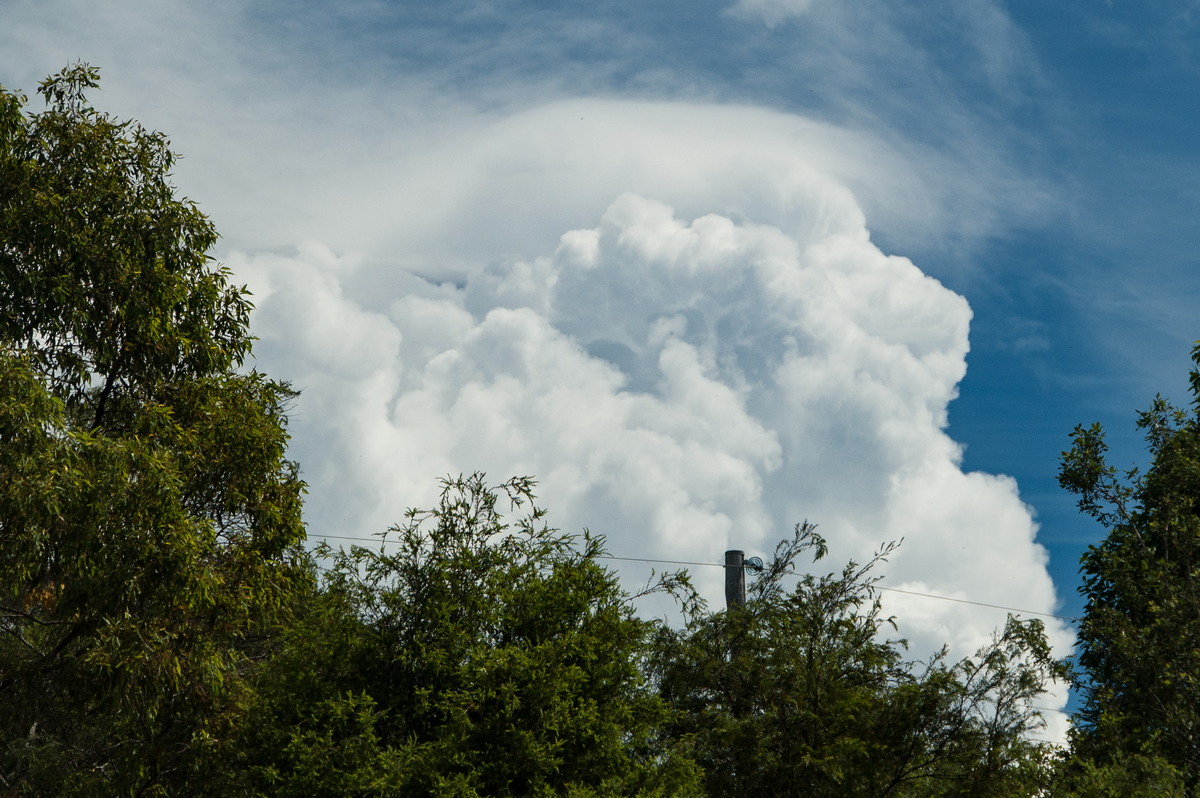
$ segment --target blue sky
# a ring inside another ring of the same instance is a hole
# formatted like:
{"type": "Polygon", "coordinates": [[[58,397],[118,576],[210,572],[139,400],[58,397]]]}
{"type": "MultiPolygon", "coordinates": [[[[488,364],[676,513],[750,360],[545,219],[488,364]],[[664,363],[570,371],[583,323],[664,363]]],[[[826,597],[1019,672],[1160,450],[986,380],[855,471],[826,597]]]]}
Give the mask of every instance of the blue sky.
{"type": "MultiPolygon", "coordinates": [[[[1133,415],[1158,392],[1185,402],[1189,348],[1197,333],[1195,253],[1200,4],[1178,0],[1125,3],[777,0],[559,3],[524,2],[211,2],[0,0],[0,84],[32,92],[38,79],[77,59],[102,67],[100,106],[167,132],[183,155],[176,182],[213,217],[224,237],[216,254],[256,291],[260,366],[302,388],[293,446],[310,483],[308,521],[312,534],[370,535],[429,497],[435,478],[450,471],[535,472],[557,524],[607,533],[614,555],[718,561],[726,545],[761,553],[803,517],[822,525],[839,556],[865,557],[883,540],[906,537],[887,583],[915,590],[1068,615],[1079,611],[1077,557],[1101,533],[1056,486],[1057,460],[1075,423],[1105,422],[1118,465],[1140,457],[1133,415]]],[[[968,650],[1004,619],[991,610],[897,596],[889,600],[917,644],[968,650]]],[[[1070,628],[1051,624],[1060,651],[1070,650],[1070,628]]]]}

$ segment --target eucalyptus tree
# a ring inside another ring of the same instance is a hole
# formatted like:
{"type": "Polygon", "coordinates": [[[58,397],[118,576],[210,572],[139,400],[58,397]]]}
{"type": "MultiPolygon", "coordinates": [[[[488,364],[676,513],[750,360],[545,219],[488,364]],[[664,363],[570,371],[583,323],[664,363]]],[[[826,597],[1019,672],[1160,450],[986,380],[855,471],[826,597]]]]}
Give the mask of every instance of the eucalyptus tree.
{"type": "Polygon", "coordinates": [[[799,568],[805,554],[817,561],[826,556],[826,544],[813,526],[802,523],[751,583],[746,604],[721,612],[693,611],[684,628],[661,627],[651,663],[660,694],[676,711],[664,728],[664,739],[684,749],[702,769],[707,795],[806,796],[1034,796],[1045,786],[1054,749],[1035,739],[1044,722],[1033,703],[1052,680],[1064,677],[1063,664],[1052,657],[1040,621],[1012,619],[976,656],[950,663],[944,651],[921,663],[906,659],[906,642],[885,635],[894,620],[882,615],[874,571],[895,547],[887,544],[865,565],[849,562],[839,571],[822,575],[799,568]]]}
{"type": "MultiPolygon", "coordinates": [[[[272,664],[255,725],[244,749],[250,791],[262,794],[307,796],[360,794],[409,796],[644,795],[681,796],[700,794],[695,766],[663,743],[658,733],[670,709],[649,685],[642,666],[653,624],[638,617],[632,597],[602,562],[603,540],[585,533],[573,536],[548,527],[526,477],[492,485],[479,473],[445,480],[436,507],[409,511],[404,522],[383,535],[379,546],[321,551],[328,564],[322,592],[290,634],[290,643],[272,664]]],[[[669,575],[646,590],[687,589],[678,575],[669,575]]]]}
{"type": "Polygon", "coordinates": [[[1191,795],[1200,791],[1200,347],[1192,349],[1191,400],[1189,408],[1176,407],[1159,396],[1136,423],[1145,433],[1151,462],[1145,473],[1136,468],[1120,471],[1108,462],[1105,434],[1099,424],[1074,429],[1072,448],[1063,455],[1059,483],[1079,497],[1079,508],[1107,528],[1106,538],[1086,551],[1081,561],[1082,593],[1087,600],[1079,631],[1077,687],[1083,699],[1074,732],[1075,755],[1096,768],[1129,760],[1158,759],[1180,772],[1191,795]]]}
{"type": "Polygon", "coordinates": [[[0,791],[52,794],[142,794],[177,792],[240,722],[242,678],[262,652],[292,589],[310,582],[300,517],[302,484],[286,454],[286,409],[294,394],[287,386],[241,368],[251,346],[248,297],[207,254],[217,237],[213,224],[169,182],[175,157],[163,135],[94,110],[86,95],[99,84],[97,70],[79,63],[40,83],[47,110],[31,113],[26,96],[0,87],[0,791]]]}

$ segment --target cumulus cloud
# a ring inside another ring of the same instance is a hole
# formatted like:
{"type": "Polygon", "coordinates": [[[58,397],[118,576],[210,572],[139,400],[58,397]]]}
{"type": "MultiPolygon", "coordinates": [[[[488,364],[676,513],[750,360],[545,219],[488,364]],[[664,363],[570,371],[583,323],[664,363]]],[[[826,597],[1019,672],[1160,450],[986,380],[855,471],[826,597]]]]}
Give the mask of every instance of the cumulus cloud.
{"type": "MultiPolygon", "coordinates": [[[[406,276],[408,288],[381,312],[347,299],[341,282],[363,281],[361,269],[312,246],[292,257],[244,255],[231,262],[259,288],[260,355],[274,371],[292,375],[305,391],[296,423],[301,459],[319,470],[309,508],[312,533],[363,535],[386,528],[407,506],[432,499],[433,476],[482,468],[493,475],[534,474],[559,526],[603,532],[618,556],[718,562],[725,547],[765,553],[800,519],[818,522],[838,558],[866,559],[883,541],[905,538],[887,570],[889,586],[1040,611],[1052,611],[1055,597],[1031,515],[1010,478],[961,471],[961,448],[945,434],[947,408],[964,373],[970,310],[965,301],[901,257],[884,255],[871,243],[860,213],[830,181],[812,174],[794,185],[792,204],[827,220],[785,229],[711,213],[689,218],[659,199],[623,193],[598,212],[593,226],[563,231],[553,250],[500,260],[470,272],[457,284],[406,276]]],[[[963,655],[984,642],[1004,617],[991,609],[890,593],[885,598],[917,652],[929,653],[944,642],[963,655]]],[[[719,603],[721,571],[700,569],[696,574],[711,599],[719,603]]],[[[1070,643],[1067,630],[1051,626],[1059,645],[1070,643]]]]}

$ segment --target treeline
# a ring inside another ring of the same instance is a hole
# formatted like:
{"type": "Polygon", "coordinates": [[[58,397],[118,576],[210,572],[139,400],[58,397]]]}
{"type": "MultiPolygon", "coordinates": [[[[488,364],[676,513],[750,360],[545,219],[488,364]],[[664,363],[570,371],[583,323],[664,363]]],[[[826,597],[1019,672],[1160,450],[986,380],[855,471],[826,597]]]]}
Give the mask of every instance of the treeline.
{"type": "MultiPolygon", "coordinates": [[[[874,586],[889,545],[870,562],[812,574],[826,547],[815,528],[801,523],[751,581],[746,606],[713,611],[701,602],[684,573],[666,573],[632,596],[603,564],[603,539],[550,529],[528,478],[490,485],[481,474],[446,480],[439,504],[410,513],[375,546],[306,551],[299,469],[286,457],[289,387],[243,366],[251,346],[248,298],[207,255],[217,236],[210,222],[168,180],[174,157],[164,136],[93,110],[84,94],[98,84],[96,70],[79,64],[41,83],[48,110],[30,113],[25,96],[0,88],[0,795],[867,796],[1180,796],[1200,794],[1200,639],[1200,415],[1158,401],[1142,418],[1154,463],[1145,474],[1117,472],[1106,463],[1102,430],[1080,428],[1063,462],[1062,482],[1110,532],[1083,560],[1086,615],[1074,663],[1053,658],[1039,622],[1013,619],[973,658],[912,660],[882,614],[874,586]],[[1040,741],[1037,699],[1054,679],[1082,690],[1083,706],[1065,751],[1040,741]],[[672,625],[639,617],[635,604],[647,592],[678,600],[684,622],[672,625]]],[[[1200,348],[1192,391],[1200,401],[1200,348]]]]}

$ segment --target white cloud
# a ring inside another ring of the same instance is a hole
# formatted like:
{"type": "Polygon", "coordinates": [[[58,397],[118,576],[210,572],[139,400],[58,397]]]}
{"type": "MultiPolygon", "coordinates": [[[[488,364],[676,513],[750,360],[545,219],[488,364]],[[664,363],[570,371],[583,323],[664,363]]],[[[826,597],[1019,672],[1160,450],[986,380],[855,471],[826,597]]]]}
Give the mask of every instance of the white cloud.
{"type": "Polygon", "coordinates": [[[730,8],[730,12],[737,16],[759,18],[768,26],[773,27],[791,18],[803,16],[811,11],[813,0],[737,0],[730,8]]]}
{"type": "MultiPolygon", "coordinates": [[[[557,248],[470,271],[461,287],[431,284],[394,299],[384,317],[347,299],[339,281],[358,273],[314,250],[295,258],[287,275],[279,256],[248,256],[233,263],[240,273],[272,285],[256,320],[271,371],[294,374],[305,390],[296,424],[300,457],[322,469],[308,504],[314,533],[365,534],[382,529],[409,505],[430,500],[434,476],[482,468],[497,477],[533,473],[558,525],[604,532],[617,555],[717,562],[727,546],[765,554],[799,519],[819,522],[838,558],[866,559],[884,540],[906,538],[886,572],[895,587],[1041,611],[1053,611],[1055,598],[1030,513],[1010,479],[961,471],[959,446],[945,435],[946,409],[964,372],[970,311],[965,302],[902,258],[886,256],[871,244],[859,214],[834,183],[815,175],[795,185],[787,204],[830,219],[791,230],[710,214],[688,219],[663,202],[627,192],[598,212],[593,227],[562,231],[557,248]],[[322,333],[335,319],[345,333],[322,333]]],[[[948,642],[959,655],[981,645],[1004,617],[989,609],[888,593],[916,654],[948,642]]],[[[712,600],[720,601],[719,570],[697,573],[712,600]]],[[[1069,644],[1069,632],[1051,625],[1057,643],[1069,644]]]]}
{"type": "MultiPolygon", "coordinates": [[[[1000,219],[1035,216],[1047,206],[1045,190],[1004,162],[1004,131],[963,107],[944,70],[921,48],[924,25],[883,3],[852,12],[845,4],[753,0],[766,13],[805,10],[813,25],[796,43],[797,60],[751,67],[782,95],[815,91],[841,126],[759,108],[722,104],[573,100],[573,85],[532,80],[517,55],[561,36],[556,23],[539,30],[534,12],[522,18],[532,29],[461,62],[431,63],[426,71],[388,72],[395,60],[377,31],[366,32],[338,14],[226,0],[200,8],[177,0],[133,0],[118,7],[72,0],[10,0],[0,38],[0,81],[30,89],[46,74],[80,57],[103,67],[102,107],[167,131],[186,157],[176,170],[181,185],[211,213],[232,248],[285,249],[302,238],[316,238],[343,252],[402,250],[412,260],[405,267],[435,271],[527,251],[532,230],[514,228],[502,214],[486,213],[496,229],[474,231],[481,246],[451,254],[443,245],[448,231],[416,223],[422,218],[437,220],[462,202],[490,202],[501,185],[513,212],[544,219],[539,246],[551,244],[562,230],[587,224],[596,204],[629,190],[649,195],[666,172],[682,191],[665,199],[689,216],[728,208],[688,206],[684,170],[694,170],[690,187],[704,196],[715,179],[731,190],[732,204],[745,204],[737,189],[787,196],[796,171],[818,168],[847,186],[892,246],[947,246],[993,233],[1000,219]],[[577,194],[557,194],[563,206],[548,208],[529,192],[542,168],[524,169],[534,153],[563,155],[559,180],[576,182],[577,194]],[[735,170],[752,152],[757,162],[778,158],[774,172],[740,184],[735,170]],[[396,217],[413,219],[405,241],[387,238],[384,232],[396,217]],[[479,93],[480,70],[487,75],[487,97],[456,95],[452,88],[466,81],[479,93]],[[699,161],[715,149],[723,175],[699,161]],[[629,130],[657,114],[657,126],[629,130]]],[[[1012,25],[993,2],[978,10],[946,13],[995,85],[1020,85],[1027,54],[1012,25]]],[[[567,73],[660,75],[643,96],[668,97],[681,81],[659,51],[603,49],[631,64],[573,65],[567,73]]],[[[373,21],[397,23],[376,3],[353,10],[373,21]]],[[[716,86],[687,96],[737,98],[737,88],[716,86]]],[[[617,94],[589,82],[587,93],[617,94]]]]}

